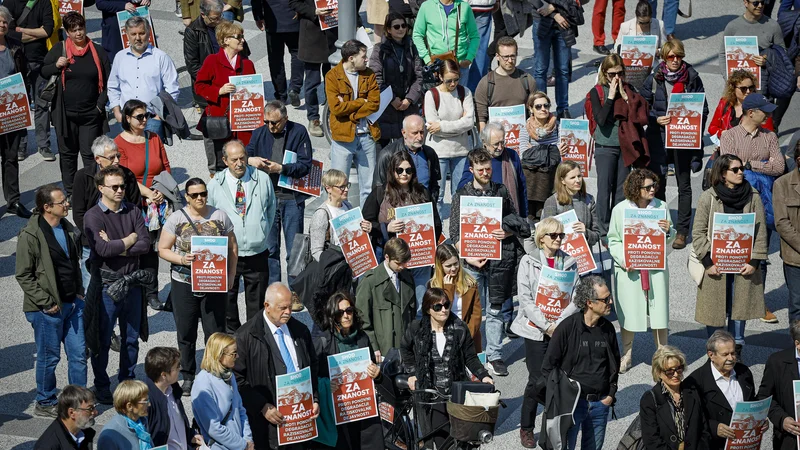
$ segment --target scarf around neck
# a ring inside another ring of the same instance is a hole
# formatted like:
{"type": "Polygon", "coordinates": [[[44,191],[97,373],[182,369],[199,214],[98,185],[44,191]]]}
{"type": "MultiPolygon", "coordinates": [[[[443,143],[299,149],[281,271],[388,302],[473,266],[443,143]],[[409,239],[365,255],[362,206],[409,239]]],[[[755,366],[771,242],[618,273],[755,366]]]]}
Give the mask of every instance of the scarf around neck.
{"type": "Polygon", "coordinates": [[[750,202],[753,193],[749,182],[745,180],[741,184],[737,185],[732,189],[727,187],[724,183],[717,184],[714,189],[723,204],[724,211],[727,213],[731,210],[731,213],[741,213],[746,205],[750,202]]]}
{"type": "Polygon", "coordinates": [[[150,450],[153,446],[150,434],[147,431],[143,420],[134,421],[128,417],[124,415],[128,428],[130,429],[135,433],[138,440],[139,446],[139,450],[150,450]]]}
{"type": "Polygon", "coordinates": [[[502,171],[502,184],[505,185],[508,190],[510,196],[517,213],[521,212],[520,208],[518,195],[517,174],[510,157],[509,152],[514,150],[506,148],[500,158],[502,171]]]}
{"type": "Polygon", "coordinates": [[[655,76],[657,80],[664,80],[672,84],[680,83],[685,84],[688,80],[688,64],[683,63],[678,71],[674,72],[670,72],[666,65],[662,60],[657,67],[655,76]]]}
{"type": "MultiPolygon", "coordinates": [[[[97,51],[92,41],[87,38],[87,43],[82,50],[76,46],[71,39],[68,38],[63,42],[66,47],[66,57],[69,61],[70,64],[75,64],[74,56],[83,57],[87,51],[91,51],[98,75],[98,92],[102,92],[104,87],[103,82],[103,72],[97,51]]],[[[69,67],[66,67],[61,73],[62,86],[63,90],[66,90],[65,74],[69,67]]]]}
{"type": "Polygon", "coordinates": [[[526,125],[526,129],[530,138],[533,140],[538,141],[552,134],[555,129],[556,121],[556,115],[551,114],[544,126],[545,127],[537,127],[537,121],[533,115],[527,120],[526,125]],[[544,133],[540,135],[540,131],[544,133]]]}

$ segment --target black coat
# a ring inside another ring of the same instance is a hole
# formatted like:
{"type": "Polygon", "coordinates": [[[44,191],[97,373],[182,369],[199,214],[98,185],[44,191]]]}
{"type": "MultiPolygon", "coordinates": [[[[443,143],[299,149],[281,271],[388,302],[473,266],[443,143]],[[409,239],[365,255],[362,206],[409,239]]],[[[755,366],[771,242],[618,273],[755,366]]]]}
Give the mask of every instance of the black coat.
{"type": "MultiPolygon", "coordinates": [[[[171,428],[167,397],[149,378],[145,378],[145,382],[148,386],[150,403],[148,407],[147,426],[147,431],[151,435],[153,446],[160,446],[167,445],[171,428]]],[[[186,436],[186,442],[190,444],[196,432],[192,429],[181,400],[183,392],[180,384],[176,382],[171,386],[172,390],[171,394],[178,407],[178,410],[183,420],[182,426],[185,430],[186,436]]]]}
{"type": "MultiPolygon", "coordinates": [[[[640,401],[640,414],[643,442],[646,450],[678,450],[677,430],[670,403],[663,393],[661,383],[657,383],[650,391],[643,394],[640,401]]],[[[699,393],[685,381],[681,386],[685,420],[684,450],[708,450],[709,435],[699,393]]]]}
{"type": "MultiPolygon", "coordinates": [[[[279,347],[272,335],[262,310],[238,329],[235,335],[239,357],[233,369],[252,432],[255,446],[259,449],[278,448],[277,427],[266,420],[261,412],[267,403],[277,406],[275,376],[286,374],[287,370],[280,353],[279,347]]],[[[310,367],[313,389],[314,403],[318,403],[318,363],[309,329],[297,319],[292,318],[286,323],[295,345],[299,369],[310,367]]]]}
{"type": "MultiPolygon", "coordinates": [[[[398,151],[408,151],[402,138],[398,139],[385,147],[381,148],[378,154],[376,162],[376,168],[373,178],[373,191],[379,185],[384,185],[386,182],[392,155],[398,151]]],[[[428,163],[428,168],[430,176],[428,190],[432,199],[438,199],[440,190],[441,170],[439,163],[439,158],[435,151],[429,146],[423,144],[422,150],[428,163]]],[[[385,128],[381,124],[382,133],[385,128]]]]}
{"type": "MultiPolygon", "coordinates": [[[[717,385],[711,370],[711,363],[710,358],[705,364],[693,372],[685,381],[691,385],[695,386],[701,400],[706,418],[708,422],[710,436],[709,445],[710,450],[720,450],[724,449],[726,439],[717,436],[717,427],[721,423],[729,426],[733,411],[724,395],[717,385]]],[[[743,394],[743,401],[751,401],[755,400],[756,391],[753,376],[748,367],[738,362],[734,367],[734,372],[743,394]]]]}
{"type": "MultiPolygon", "coordinates": [[[[397,235],[388,231],[386,227],[388,224],[380,223],[379,217],[381,205],[385,198],[386,188],[383,184],[375,187],[365,201],[363,207],[362,211],[364,219],[372,223],[372,229],[370,233],[373,245],[381,247],[391,238],[397,235]]],[[[425,202],[432,202],[432,207],[436,241],[437,243],[442,232],[442,225],[436,205],[436,197],[432,197],[429,191],[425,191],[426,195],[425,202]]]]}
{"type": "Polygon", "coordinates": [[[85,438],[80,446],[77,445],[60,419],[55,419],[47,429],[43,433],[34,445],[34,450],[91,450],[94,448],[93,443],[96,433],[92,428],[82,430],[84,434],[85,438]]]}
{"type": "Polygon", "coordinates": [[[783,420],[788,417],[795,419],[793,381],[800,379],[796,357],[796,349],[793,347],[770,355],[765,365],[763,377],[757,396],[758,401],[773,396],[768,416],[773,425],[773,449],[784,450],[793,450],[797,448],[797,441],[795,436],[783,430],[783,420]]]}
{"type": "MultiPolygon", "coordinates": [[[[338,37],[338,28],[334,28],[323,31],[320,28],[319,20],[315,13],[316,7],[314,0],[289,0],[289,7],[297,13],[300,19],[300,24],[299,47],[298,58],[302,61],[307,63],[318,64],[329,63],[328,58],[335,50],[335,42],[338,37]]],[[[356,0],[356,11],[360,10],[362,0],[356,0]]],[[[360,19],[357,14],[357,27],[362,25],[360,19]]]]}

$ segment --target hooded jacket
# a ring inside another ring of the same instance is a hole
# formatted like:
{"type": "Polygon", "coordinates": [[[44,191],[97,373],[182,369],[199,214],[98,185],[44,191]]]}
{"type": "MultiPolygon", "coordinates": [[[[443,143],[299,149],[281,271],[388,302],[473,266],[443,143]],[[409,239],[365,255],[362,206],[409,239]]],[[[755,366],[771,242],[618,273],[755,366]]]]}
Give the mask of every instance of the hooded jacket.
{"type": "Polygon", "coordinates": [[[473,61],[477,53],[480,39],[473,12],[468,3],[462,0],[455,0],[450,14],[446,15],[443,7],[440,2],[423,2],[417,14],[413,32],[413,41],[423,61],[427,64],[431,62],[431,55],[440,54],[456,50],[456,22],[459,21],[457,52],[456,58],[460,61],[464,60],[473,61]],[[460,16],[455,16],[460,9],[460,16]]]}

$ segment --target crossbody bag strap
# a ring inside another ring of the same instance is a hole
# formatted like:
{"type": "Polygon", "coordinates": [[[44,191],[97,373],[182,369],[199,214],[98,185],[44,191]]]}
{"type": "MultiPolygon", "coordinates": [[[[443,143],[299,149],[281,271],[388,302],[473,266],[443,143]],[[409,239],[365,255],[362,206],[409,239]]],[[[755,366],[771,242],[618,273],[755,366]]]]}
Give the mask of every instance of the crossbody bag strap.
{"type": "Polygon", "coordinates": [[[458,49],[459,39],[461,8],[461,2],[457,7],[456,23],[455,46],[454,50],[456,61],[459,64],[458,49]]]}
{"type": "Polygon", "coordinates": [[[33,7],[34,7],[38,0],[29,0],[21,13],[19,18],[15,24],[19,27],[23,27],[23,25],[26,21],[33,7]]]}
{"type": "Polygon", "coordinates": [[[194,222],[186,212],[184,207],[180,211],[186,218],[192,228],[197,236],[201,235],[199,231],[194,222]]]}
{"type": "Polygon", "coordinates": [[[149,137],[147,131],[145,134],[145,166],[142,184],[147,188],[147,180],[149,172],[149,137]]]}

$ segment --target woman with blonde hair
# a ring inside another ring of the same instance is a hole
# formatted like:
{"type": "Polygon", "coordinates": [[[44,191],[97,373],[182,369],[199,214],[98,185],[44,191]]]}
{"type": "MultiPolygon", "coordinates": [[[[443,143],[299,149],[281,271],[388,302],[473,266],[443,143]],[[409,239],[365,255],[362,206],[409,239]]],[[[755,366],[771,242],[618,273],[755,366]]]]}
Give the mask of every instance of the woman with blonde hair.
{"type": "Polygon", "coordinates": [[[428,283],[431,288],[442,288],[452,301],[451,311],[465,322],[473,338],[476,353],[480,353],[482,348],[480,327],[482,322],[482,299],[479,295],[477,281],[462,268],[459,253],[452,244],[442,244],[436,248],[434,271],[433,276],[428,283]]]}
{"type": "Polygon", "coordinates": [[[551,111],[551,101],[545,92],[538,91],[530,94],[526,102],[526,106],[530,114],[526,127],[530,141],[530,147],[522,152],[521,162],[527,186],[528,217],[535,222],[541,215],[541,211],[547,198],[552,194],[554,184],[556,168],[561,161],[561,156],[565,154],[567,150],[566,144],[559,144],[559,120],[551,111]]]}
{"type": "Polygon", "coordinates": [[[600,240],[600,234],[598,222],[595,210],[595,202],[594,197],[586,192],[586,187],[581,166],[573,161],[563,161],[557,168],[555,172],[555,193],[546,200],[542,213],[542,219],[555,216],[569,211],[574,210],[578,220],[573,226],[573,231],[585,234],[589,247],[594,245],[600,240]]]}
{"type": "Polygon", "coordinates": [[[119,384],[113,394],[113,405],[118,414],[112,418],[104,427],[98,438],[97,448],[107,450],[146,450],[153,447],[152,439],[147,430],[147,418],[149,403],[149,391],[146,383],[136,380],[125,380],[119,384]]]}
{"type": "MultiPolygon", "coordinates": [[[[323,251],[331,244],[338,245],[330,225],[330,220],[339,217],[353,207],[347,199],[349,191],[351,185],[346,174],[336,169],[329,169],[322,177],[321,183],[327,195],[326,202],[314,212],[309,229],[311,256],[318,261],[323,251]]],[[[372,229],[372,224],[364,219],[361,223],[361,228],[366,233],[370,233],[372,229]]]]}
{"type": "Polygon", "coordinates": [[[192,386],[191,399],[194,416],[206,443],[211,449],[228,450],[255,450],[249,423],[232,369],[238,356],[236,342],[233,336],[217,332],[208,339],[201,365],[201,370],[192,386]]]}

